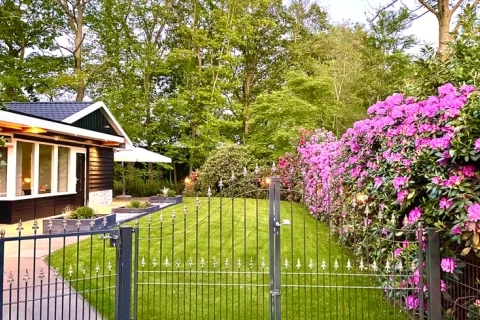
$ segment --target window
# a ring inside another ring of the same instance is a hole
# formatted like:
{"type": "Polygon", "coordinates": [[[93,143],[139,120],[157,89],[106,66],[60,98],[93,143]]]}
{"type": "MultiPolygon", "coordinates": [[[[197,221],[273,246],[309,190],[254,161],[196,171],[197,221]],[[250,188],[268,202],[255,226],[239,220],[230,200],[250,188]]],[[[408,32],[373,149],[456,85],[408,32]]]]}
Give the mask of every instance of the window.
{"type": "Polygon", "coordinates": [[[17,145],[16,173],[16,196],[32,195],[33,177],[33,170],[34,148],[34,143],[18,142],[17,145]]]}
{"type": "Polygon", "coordinates": [[[38,194],[46,194],[52,192],[52,170],[53,150],[53,146],[40,144],[39,147],[39,175],[38,194]]]}
{"type": "Polygon", "coordinates": [[[58,183],[57,181],[58,188],[58,192],[67,192],[68,190],[68,181],[69,163],[70,149],[68,148],[62,147],[58,147],[58,183]]]}
{"type": "Polygon", "coordinates": [[[8,152],[7,148],[3,147],[0,147],[0,197],[4,197],[6,196],[7,182],[7,170],[8,156],[8,152]]]}

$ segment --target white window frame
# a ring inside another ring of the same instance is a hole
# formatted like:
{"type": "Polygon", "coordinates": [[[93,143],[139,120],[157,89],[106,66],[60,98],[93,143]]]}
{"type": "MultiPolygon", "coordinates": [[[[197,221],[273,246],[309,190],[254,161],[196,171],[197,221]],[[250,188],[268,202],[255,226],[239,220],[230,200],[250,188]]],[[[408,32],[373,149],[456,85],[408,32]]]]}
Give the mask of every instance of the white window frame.
{"type": "MultiPolygon", "coordinates": [[[[78,153],[86,155],[88,149],[84,148],[71,146],[56,143],[42,142],[31,140],[12,138],[12,142],[13,146],[8,147],[7,178],[7,193],[6,197],[0,197],[0,201],[7,201],[18,200],[47,197],[76,194],[76,156],[78,153]],[[32,143],[34,146],[34,159],[33,176],[32,195],[16,196],[16,160],[17,142],[21,142],[32,143]],[[54,150],[53,152],[52,181],[52,186],[51,193],[41,194],[38,193],[39,174],[39,146],[40,144],[53,146],[54,150]],[[68,192],[57,192],[58,186],[58,147],[64,147],[70,149],[69,155],[68,182],[68,192]]],[[[87,166],[85,166],[85,173],[86,175],[87,166]]]]}

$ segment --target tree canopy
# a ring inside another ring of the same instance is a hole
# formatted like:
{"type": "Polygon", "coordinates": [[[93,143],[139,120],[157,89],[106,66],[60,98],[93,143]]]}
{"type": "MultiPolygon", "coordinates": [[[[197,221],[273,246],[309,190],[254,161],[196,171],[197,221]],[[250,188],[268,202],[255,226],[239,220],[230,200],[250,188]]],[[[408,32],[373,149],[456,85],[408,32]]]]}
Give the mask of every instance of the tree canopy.
{"type": "MultiPolygon", "coordinates": [[[[407,31],[415,14],[410,8],[390,6],[379,9],[367,26],[349,22],[332,23],[321,3],[297,0],[286,3],[280,0],[189,0],[185,1],[121,0],[26,0],[0,0],[0,101],[77,100],[102,100],[107,104],[135,143],[173,158],[174,179],[201,167],[208,155],[224,143],[246,144],[257,157],[273,160],[293,149],[300,131],[324,127],[339,136],[355,121],[363,117],[368,106],[396,91],[406,91],[427,94],[454,77],[459,82],[476,83],[478,34],[472,30],[477,26],[474,3],[463,2],[457,7],[448,9],[465,15],[451,35],[447,44],[451,54],[449,59],[437,59],[434,49],[425,49],[425,55],[416,57],[410,53],[417,40],[407,31]]],[[[439,3],[427,2],[438,15],[442,9],[439,3]]]]}

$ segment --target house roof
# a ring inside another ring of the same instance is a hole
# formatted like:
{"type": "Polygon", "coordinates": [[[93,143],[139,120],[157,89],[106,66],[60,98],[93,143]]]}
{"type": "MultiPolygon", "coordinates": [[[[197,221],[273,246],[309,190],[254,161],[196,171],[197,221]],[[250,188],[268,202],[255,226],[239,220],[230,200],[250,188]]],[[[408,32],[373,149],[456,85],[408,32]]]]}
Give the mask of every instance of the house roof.
{"type": "Polygon", "coordinates": [[[9,110],[27,115],[57,121],[62,121],[83,110],[87,108],[95,102],[30,102],[26,103],[20,102],[10,102],[8,103],[4,103],[5,107],[9,110]]]}
{"type": "Polygon", "coordinates": [[[110,111],[102,101],[96,102],[13,102],[3,103],[7,110],[0,110],[0,122],[2,121],[35,127],[39,127],[47,129],[54,132],[60,132],[71,133],[89,138],[100,138],[101,140],[125,143],[125,147],[129,149],[133,146],[133,143],[110,111]],[[95,119],[89,119],[87,124],[79,124],[78,121],[87,117],[99,109],[109,124],[116,134],[112,136],[112,133],[95,128],[99,125],[95,119]]]}

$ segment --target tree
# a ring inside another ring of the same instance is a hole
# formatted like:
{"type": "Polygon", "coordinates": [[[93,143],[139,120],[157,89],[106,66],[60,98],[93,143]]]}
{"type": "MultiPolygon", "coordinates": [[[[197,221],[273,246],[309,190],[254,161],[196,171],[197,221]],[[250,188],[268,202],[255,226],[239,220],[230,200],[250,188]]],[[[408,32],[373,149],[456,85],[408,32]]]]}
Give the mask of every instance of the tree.
{"type": "Polygon", "coordinates": [[[408,93],[420,96],[425,97],[435,94],[440,86],[448,82],[460,87],[462,84],[480,85],[480,75],[478,71],[480,67],[480,58],[478,54],[480,47],[480,36],[478,32],[480,25],[480,20],[474,7],[468,6],[459,19],[459,27],[457,31],[454,35],[448,49],[449,53],[449,59],[445,60],[440,60],[436,59],[434,48],[427,47],[423,49],[422,54],[415,62],[415,73],[410,82],[408,88],[408,93]]]}
{"type": "Polygon", "coordinates": [[[243,129],[241,133],[245,142],[249,134],[249,122],[251,115],[250,106],[260,92],[278,89],[283,79],[282,75],[288,67],[286,41],[281,38],[287,33],[286,14],[281,0],[258,0],[254,1],[239,1],[240,10],[235,25],[238,39],[235,47],[239,64],[235,71],[234,77],[240,85],[233,91],[239,103],[240,110],[237,114],[241,118],[243,129]]]}
{"type": "Polygon", "coordinates": [[[59,35],[58,26],[60,25],[59,16],[52,1],[48,0],[29,0],[25,1],[3,0],[0,4],[0,51],[0,100],[7,101],[13,101],[34,100],[38,99],[38,95],[46,92],[54,86],[53,78],[64,70],[66,63],[65,59],[58,57],[53,54],[55,38],[59,35]]]}
{"type": "Polygon", "coordinates": [[[83,50],[86,34],[84,31],[85,22],[87,7],[92,0],[56,0],[62,11],[66,19],[67,23],[66,22],[67,28],[65,34],[69,40],[69,46],[58,45],[58,47],[67,51],[72,54],[74,65],[74,77],[75,75],[73,86],[75,87],[76,95],[76,102],[82,102],[84,98],[86,90],[86,84],[83,63],[83,50]]]}
{"type": "MultiPolygon", "coordinates": [[[[456,0],[452,2],[451,0],[417,0],[418,4],[415,8],[409,9],[411,15],[411,19],[415,19],[422,16],[426,13],[430,13],[434,14],[438,22],[438,32],[439,36],[438,41],[438,53],[440,58],[443,59],[448,55],[445,51],[452,39],[451,34],[456,32],[460,26],[458,22],[454,23],[452,29],[452,20],[455,13],[463,8],[468,4],[474,7],[478,6],[480,4],[480,0],[456,0]]],[[[372,20],[376,19],[380,13],[387,9],[392,7],[396,4],[401,2],[401,0],[392,0],[385,6],[377,11],[377,13],[372,20]]]]}
{"type": "Polygon", "coordinates": [[[279,90],[260,94],[252,106],[252,117],[250,121],[251,135],[249,141],[249,145],[253,146],[257,158],[275,160],[286,153],[292,151],[297,139],[298,133],[303,129],[313,129],[321,127],[333,128],[334,115],[338,116],[343,112],[335,101],[331,79],[323,68],[319,68],[314,74],[309,75],[297,71],[288,74],[286,84],[279,90]]]}
{"type": "Polygon", "coordinates": [[[406,52],[416,44],[415,37],[407,33],[411,23],[408,10],[403,7],[398,10],[386,10],[380,13],[376,20],[371,23],[366,35],[364,50],[362,51],[363,71],[363,76],[360,82],[362,83],[357,93],[362,99],[366,101],[366,106],[374,104],[377,101],[385,98],[393,92],[400,92],[404,90],[406,82],[411,78],[413,71],[412,56],[406,52]]]}

